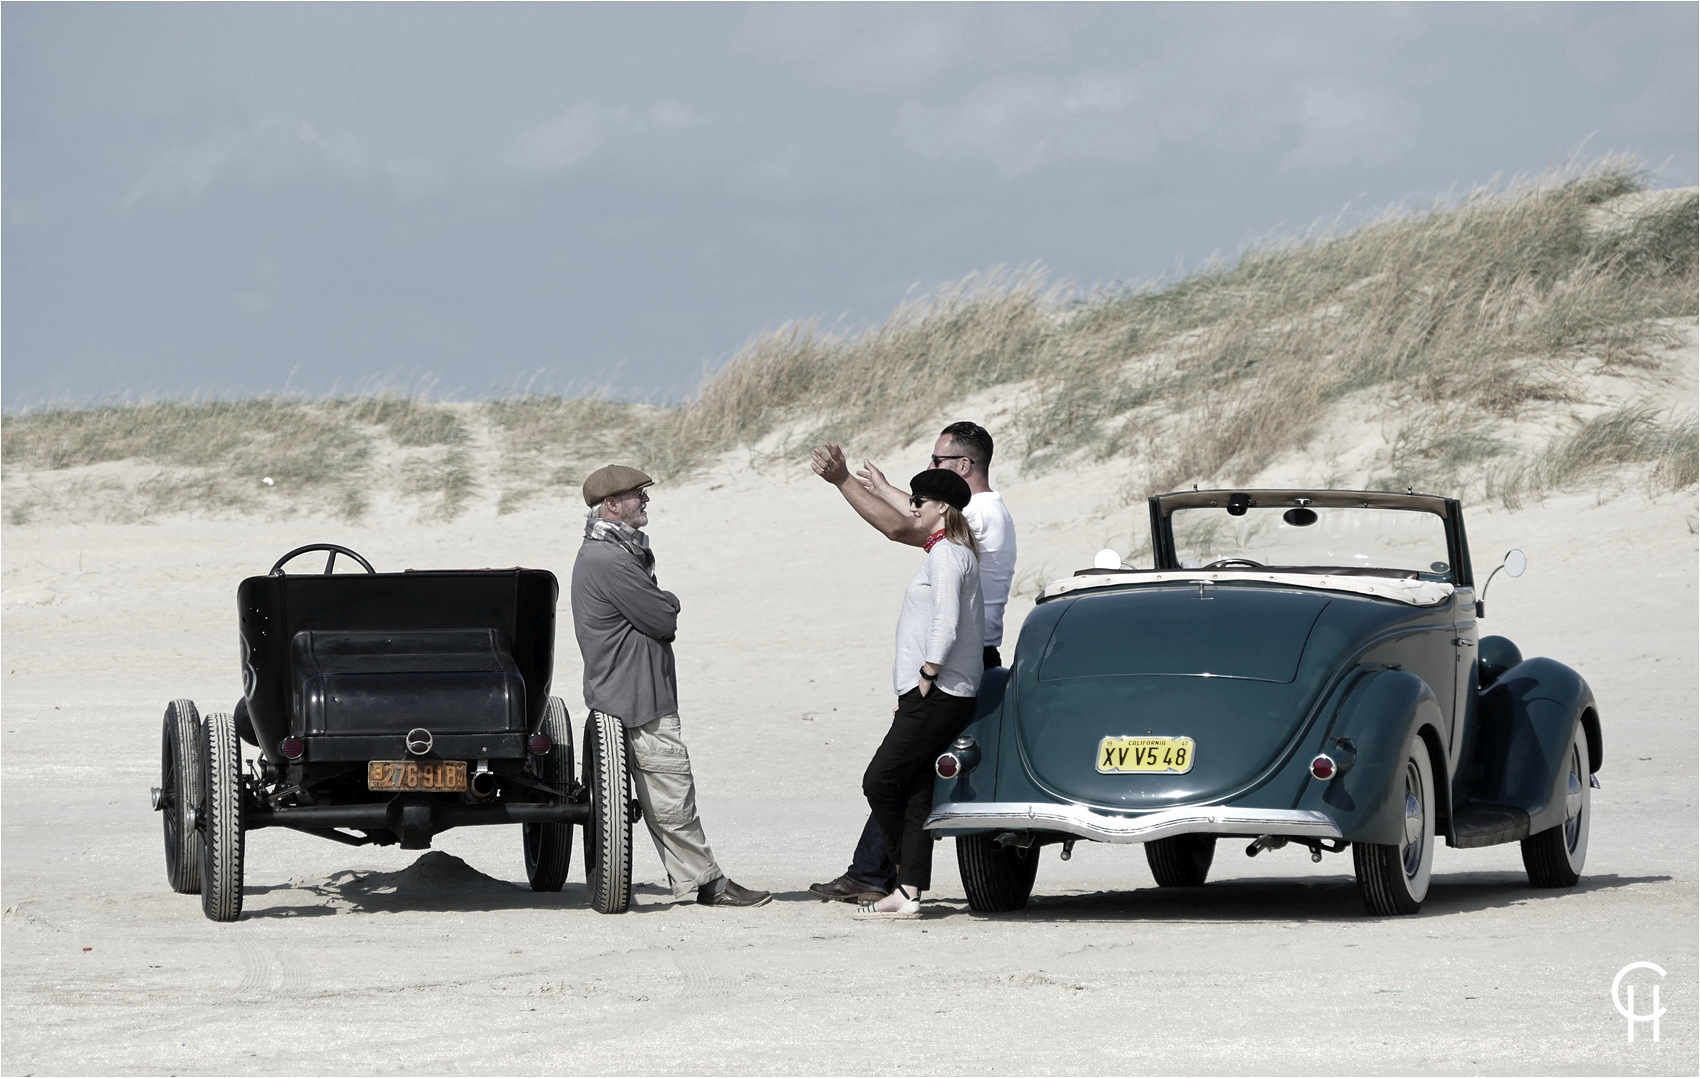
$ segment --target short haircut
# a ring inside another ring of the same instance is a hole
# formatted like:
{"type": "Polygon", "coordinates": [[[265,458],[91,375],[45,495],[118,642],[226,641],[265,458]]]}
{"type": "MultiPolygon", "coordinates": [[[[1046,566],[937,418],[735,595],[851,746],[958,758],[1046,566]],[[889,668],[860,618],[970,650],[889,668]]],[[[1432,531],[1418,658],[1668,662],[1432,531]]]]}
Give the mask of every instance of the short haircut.
{"type": "Polygon", "coordinates": [[[949,424],[941,432],[941,436],[947,436],[973,460],[983,472],[988,472],[993,458],[994,446],[992,436],[981,426],[968,420],[949,424]]]}

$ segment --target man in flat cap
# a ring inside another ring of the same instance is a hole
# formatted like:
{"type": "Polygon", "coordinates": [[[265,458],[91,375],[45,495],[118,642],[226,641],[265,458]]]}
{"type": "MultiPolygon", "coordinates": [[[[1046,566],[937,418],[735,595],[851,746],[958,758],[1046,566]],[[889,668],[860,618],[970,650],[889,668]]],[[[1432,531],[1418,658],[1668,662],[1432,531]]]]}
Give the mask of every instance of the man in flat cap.
{"type": "Polygon", "coordinates": [[[697,815],[693,777],[678,714],[673,642],[680,605],[677,596],[658,587],[646,526],[651,478],[635,468],[611,464],[592,473],[582,487],[589,511],[584,540],[574,566],[571,595],[575,632],[583,659],[586,707],[616,719],[625,730],[627,759],[645,821],[666,870],[675,898],[712,906],[760,906],[771,900],[770,892],[746,889],[727,878],[716,863],[697,815]]]}

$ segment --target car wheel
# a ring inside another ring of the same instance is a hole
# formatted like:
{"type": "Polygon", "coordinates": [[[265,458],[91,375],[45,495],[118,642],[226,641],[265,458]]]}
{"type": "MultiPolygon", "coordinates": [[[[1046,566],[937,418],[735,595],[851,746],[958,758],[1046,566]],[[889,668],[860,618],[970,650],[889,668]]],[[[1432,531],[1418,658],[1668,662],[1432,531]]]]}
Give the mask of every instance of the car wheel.
{"type": "Polygon", "coordinates": [[[629,783],[625,750],[625,734],[617,719],[593,711],[587,720],[584,733],[583,780],[590,793],[590,818],[586,824],[584,844],[586,871],[592,907],[602,914],[623,913],[629,908],[630,898],[632,829],[628,797],[629,783]]]}
{"type": "Polygon", "coordinates": [[[1205,883],[1215,850],[1216,838],[1210,835],[1184,834],[1145,842],[1146,860],[1159,887],[1196,887],[1205,883]]]}
{"type": "Polygon", "coordinates": [[[185,698],[169,703],[164,714],[162,736],[161,784],[157,808],[162,813],[167,877],[175,893],[192,894],[201,891],[201,836],[194,824],[193,816],[201,801],[203,761],[202,726],[195,704],[185,698]]]}
{"type": "Polygon", "coordinates": [[[1591,819],[1591,794],[1588,751],[1582,726],[1578,723],[1574,730],[1566,763],[1566,817],[1563,822],[1522,840],[1522,855],[1530,885],[1539,888],[1569,888],[1578,882],[1585,862],[1591,819]]]}
{"type": "Polygon", "coordinates": [[[201,892],[203,912],[211,920],[225,922],[238,920],[243,907],[244,815],[240,745],[231,714],[217,713],[206,716],[203,725],[204,762],[202,807],[199,814],[201,826],[201,892]]]}
{"type": "Polygon", "coordinates": [[[1422,735],[1414,733],[1406,747],[1404,764],[1393,795],[1404,800],[1404,829],[1397,844],[1354,843],[1352,847],[1357,881],[1362,898],[1370,913],[1377,916],[1407,915],[1419,911],[1430,884],[1435,841],[1434,812],[1435,797],[1432,764],[1422,735]]]}
{"type": "MultiPolygon", "coordinates": [[[[563,823],[522,824],[525,862],[528,880],[532,889],[539,892],[558,892],[565,882],[570,864],[573,840],[573,824],[563,823]]],[[[570,719],[565,705],[561,698],[550,696],[541,730],[552,740],[550,752],[538,758],[540,777],[543,782],[558,788],[566,788],[572,780],[573,749],[570,719]]]]}
{"type": "Polygon", "coordinates": [[[1035,844],[1024,850],[1010,843],[1001,849],[994,844],[994,833],[984,832],[956,838],[960,874],[971,908],[980,912],[1005,912],[1024,909],[1034,885],[1041,847],[1035,844]]]}

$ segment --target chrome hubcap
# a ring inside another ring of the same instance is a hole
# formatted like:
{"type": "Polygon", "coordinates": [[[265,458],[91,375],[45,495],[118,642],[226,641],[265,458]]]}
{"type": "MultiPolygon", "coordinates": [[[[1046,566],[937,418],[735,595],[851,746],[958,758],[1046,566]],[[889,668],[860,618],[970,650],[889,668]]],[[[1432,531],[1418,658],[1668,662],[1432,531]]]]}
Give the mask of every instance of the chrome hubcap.
{"type": "Polygon", "coordinates": [[[1564,826],[1564,831],[1567,847],[1573,852],[1579,839],[1581,818],[1584,801],[1584,791],[1579,755],[1573,745],[1570,769],[1567,777],[1566,808],[1567,816],[1564,826]]]}
{"type": "Polygon", "coordinates": [[[1405,819],[1403,840],[1402,859],[1405,872],[1408,877],[1414,877],[1420,869],[1426,840],[1424,822],[1424,808],[1421,798],[1421,777],[1414,762],[1408,762],[1407,769],[1405,799],[1405,819]]]}

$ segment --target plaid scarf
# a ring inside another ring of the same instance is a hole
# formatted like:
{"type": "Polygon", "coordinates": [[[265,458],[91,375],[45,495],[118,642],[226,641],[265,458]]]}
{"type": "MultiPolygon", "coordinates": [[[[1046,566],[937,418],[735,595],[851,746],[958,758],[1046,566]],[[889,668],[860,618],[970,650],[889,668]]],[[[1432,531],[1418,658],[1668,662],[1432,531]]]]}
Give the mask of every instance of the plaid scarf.
{"type": "Polygon", "coordinates": [[[600,517],[597,510],[592,510],[586,519],[585,538],[590,541],[610,542],[622,546],[638,559],[653,582],[656,578],[654,570],[654,555],[650,549],[648,535],[624,522],[607,520],[600,517]]]}

